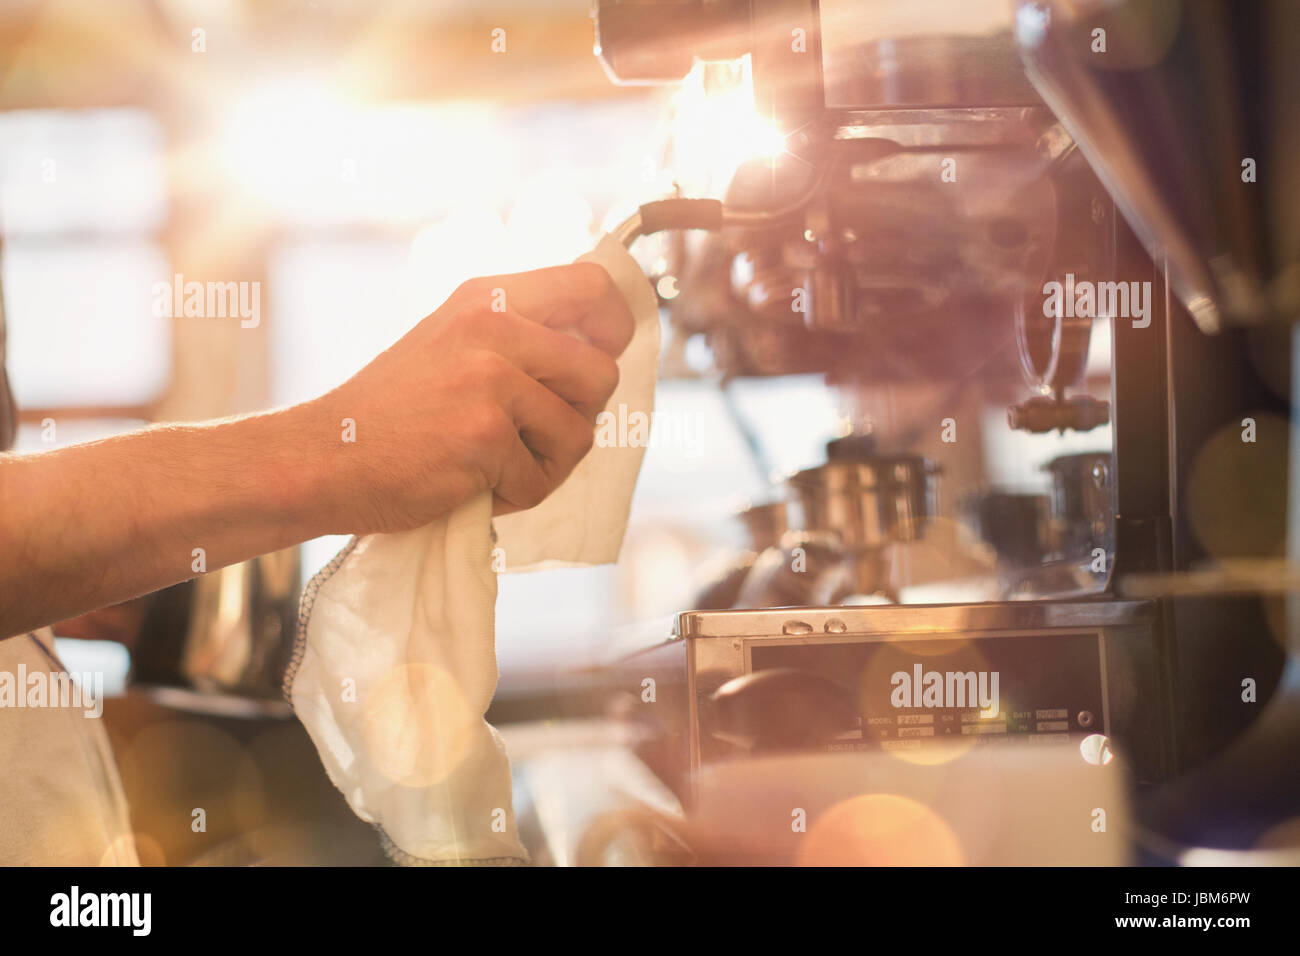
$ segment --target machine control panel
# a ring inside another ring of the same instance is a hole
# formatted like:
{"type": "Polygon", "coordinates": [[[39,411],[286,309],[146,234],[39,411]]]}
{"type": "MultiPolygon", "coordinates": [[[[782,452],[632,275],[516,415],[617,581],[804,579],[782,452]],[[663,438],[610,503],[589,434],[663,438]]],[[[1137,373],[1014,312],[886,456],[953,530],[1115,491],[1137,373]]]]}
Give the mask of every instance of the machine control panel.
{"type": "Polygon", "coordinates": [[[933,748],[991,746],[1007,743],[1080,746],[1086,737],[1129,737],[1135,727],[1159,717],[1149,704],[1159,684],[1151,668],[1154,617],[1150,603],[1105,599],[934,605],[823,606],[689,612],[678,616],[675,638],[659,652],[668,665],[659,675],[670,675],[673,648],[681,652],[685,675],[681,731],[689,744],[689,767],[765,752],[926,751],[933,748]]]}
{"type": "Polygon", "coordinates": [[[907,635],[881,635],[866,639],[833,638],[802,642],[756,641],[748,646],[749,671],[780,670],[815,676],[825,681],[825,694],[840,696],[853,722],[819,745],[826,750],[886,749],[899,750],[918,749],[934,743],[987,743],[1026,738],[1046,744],[1068,742],[1074,736],[1107,732],[1107,710],[1102,639],[1100,632],[1046,632],[916,639],[907,635]]]}

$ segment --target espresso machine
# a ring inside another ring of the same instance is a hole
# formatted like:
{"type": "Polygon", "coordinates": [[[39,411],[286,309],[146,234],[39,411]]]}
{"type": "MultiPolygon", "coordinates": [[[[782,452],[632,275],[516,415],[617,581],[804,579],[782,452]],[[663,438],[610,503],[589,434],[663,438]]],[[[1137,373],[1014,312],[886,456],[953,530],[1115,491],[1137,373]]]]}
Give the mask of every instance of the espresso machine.
{"type": "Polygon", "coordinates": [[[824,462],[772,482],[769,501],[743,514],[751,545],[677,617],[672,633],[619,661],[610,678],[641,694],[631,712],[641,757],[681,800],[682,819],[636,818],[671,861],[807,862],[773,820],[811,805],[825,821],[860,800],[906,799],[938,817],[965,862],[1183,862],[1208,851],[1229,862],[1300,853],[1294,653],[1294,469],[1290,469],[1291,325],[1300,314],[1300,193],[1297,188],[1300,11],[1283,3],[1075,2],[880,3],[872,0],[598,0],[597,54],[616,83],[672,83],[715,62],[745,60],[758,113],[780,133],[782,149],[738,166],[720,201],[678,194],[643,205],[619,230],[627,244],[660,232],[673,238],[658,266],[680,293],[663,302],[674,337],[705,340],[718,381],[816,373],[869,424],[827,444],[824,462]],[[1006,794],[1014,791],[1058,807],[1008,856],[970,842],[992,816],[1038,818],[1006,794]],[[1099,852],[1065,823],[1076,799],[1118,808],[1114,839],[1099,852]],[[1030,470],[1047,479],[1030,489],[1003,478],[1030,470]]]}

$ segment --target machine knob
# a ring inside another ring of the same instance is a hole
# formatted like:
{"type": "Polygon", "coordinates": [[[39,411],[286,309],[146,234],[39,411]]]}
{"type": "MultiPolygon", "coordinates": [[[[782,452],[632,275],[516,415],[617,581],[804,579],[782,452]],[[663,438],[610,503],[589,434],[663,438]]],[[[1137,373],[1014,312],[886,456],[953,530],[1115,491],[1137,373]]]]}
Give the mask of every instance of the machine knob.
{"type": "Polygon", "coordinates": [[[860,717],[855,696],[829,679],[804,671],[786,668],[774,668],[757,671],[734,678],[721,686],[709,697],[711,730],[715,736],[758,750],[781,750],[798,749],[818,744],[857,727],[860,717]]]}

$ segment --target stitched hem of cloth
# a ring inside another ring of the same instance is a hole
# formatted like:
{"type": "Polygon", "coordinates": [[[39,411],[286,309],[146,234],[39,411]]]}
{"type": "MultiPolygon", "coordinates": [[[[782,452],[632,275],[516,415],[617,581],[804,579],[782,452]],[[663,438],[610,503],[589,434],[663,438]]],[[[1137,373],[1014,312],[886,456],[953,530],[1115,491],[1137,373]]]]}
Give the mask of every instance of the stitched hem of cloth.
{"type": "Polygon", "coordinates": [[[294,643],[281,685],[282,694],[287,702],[292,706],[292,688],[306,651],[307,628],[319,590],[341,567],[360,541],[360,537],[354,536],[326,565],[316,572],[305,587],[299,603],[294,643]]]}
{"type": "Polygon", "coordinates": [[[380,835],[382,848],[387,856],[401,867],[461,867],[496,866],[527,866],[530,860],[512,856],[465,859],[432,860],[408,853],[397,846],[379,824],[373,824],[380,835]]]}

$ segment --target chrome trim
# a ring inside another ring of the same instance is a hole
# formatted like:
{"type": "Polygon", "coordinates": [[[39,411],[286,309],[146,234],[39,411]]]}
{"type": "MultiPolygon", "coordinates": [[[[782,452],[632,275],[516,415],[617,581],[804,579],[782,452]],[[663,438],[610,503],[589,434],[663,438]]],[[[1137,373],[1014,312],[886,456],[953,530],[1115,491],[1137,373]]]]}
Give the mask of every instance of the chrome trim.
{"type": "Polygon", "coordinates": [[[639,209],[623,221],[611,231],[611,235],[616,239],[626,248],[631,246],[642,235],[643,223],[639,209]]]}
{"type": "Polygon", "coordinates": [[[989,146],[1019,143],[1034,145],[1039,141],[1040,131],[1050,127],[1053,119],[1050,112],[1043,107],[1014,106],[1010,107],[915,109],[850,110],[839,115],[834,134],[834,140],[886,139],[908,148],[951,146],[989,146]]]}
{"type": "Polygon", "coordinates": [[[1038,628],[1111,628],[1147,622],[1154,617],[1151,603],[1143,601],[1038,601],[940,605],[889,605],[850,607],[818,607],[682,612],[674,624],[674,639],[747,638],[850,637],[854,635],[1023,630],[1038,628]]]}

